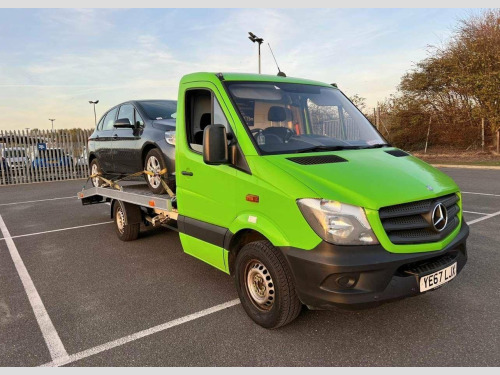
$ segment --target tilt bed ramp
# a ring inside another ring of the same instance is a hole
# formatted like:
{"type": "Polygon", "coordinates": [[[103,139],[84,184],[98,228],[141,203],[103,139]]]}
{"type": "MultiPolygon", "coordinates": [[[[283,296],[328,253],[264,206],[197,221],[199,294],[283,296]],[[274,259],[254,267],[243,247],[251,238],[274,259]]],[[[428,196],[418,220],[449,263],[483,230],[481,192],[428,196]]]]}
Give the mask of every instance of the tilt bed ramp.
{"type": "Polygon", "coordinates": [[[111,187],[93,187],[85,189],[78,193],[78,197],[82,202],[83,205],[87,205],[103,203],[110,203],[111,209],[111,215],[114,221],[117,234],[119,238],[124,241],[131,241],[138,238],[141,223],[154,226],[163,226],[178,231],[177,222],[178,213],[177,212],[175,196],[171,196],[167,194],[153,194],[145,183],[138,184],[122,185],[118,189],[111,187]]]}

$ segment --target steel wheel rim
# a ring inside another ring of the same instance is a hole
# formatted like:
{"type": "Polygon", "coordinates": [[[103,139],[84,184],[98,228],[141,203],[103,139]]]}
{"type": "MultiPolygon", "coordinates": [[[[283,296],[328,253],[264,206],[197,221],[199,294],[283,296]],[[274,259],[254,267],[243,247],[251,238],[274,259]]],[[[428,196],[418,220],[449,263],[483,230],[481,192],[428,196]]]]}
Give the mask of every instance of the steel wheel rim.
{"type": "Polygon", "coordinates": [[[116,219],[117,227],[120,233],[122,234],[124,233],[125,221],[125,216],[122,208],[120,206],[117,210],[117,214],[116,219]]]}
{"type": "MultiPolygon", "coordinates": [[[[91,175],[94,175],[98,173],[98,168],[97,164],[93,164],[92,166],[91,175]]],[[[97,187],[99,183],[99,177],[95,177],[93,178],[92,179],[93,183],[95,187],[97,187]]]]}
{"type": "Polygon", "coordinates": [[[270,273],[263,263],[258,260],[254,259],[247,263],[245,270],[245,277],[247,294],[252,302],[258,309],[266,311],[270,310],[274,304],[275,294],[274,283],[270,274],[270,273]]]}
{"type": "Polygon", "coordinates": [[[154,175],[155,176],[147,175],[149,184],[154,188],[158,188],[160,186],[161,182],[161,178],[159,174],[161,170],[161,166],[159,160],[154,156],[150,156],[148,159],[146,168],[148,172],[149,171],[154,173],[154,175]]]}

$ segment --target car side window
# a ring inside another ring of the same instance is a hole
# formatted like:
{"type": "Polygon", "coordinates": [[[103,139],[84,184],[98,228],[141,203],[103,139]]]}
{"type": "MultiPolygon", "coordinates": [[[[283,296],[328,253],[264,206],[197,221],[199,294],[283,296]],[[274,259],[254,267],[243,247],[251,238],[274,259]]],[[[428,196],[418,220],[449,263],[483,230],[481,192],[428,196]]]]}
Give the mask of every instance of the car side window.
{"type": "Polygon", "coordinates": [[[99,122],[96,128],[98,129],[96,130],[102,130],[103,125],[105,116],[103,116],[99,122]]]}
{"type": "Polygon", "coordinates": [[[136,126],[142,127],[144,126],[144,122],[142,118],[137,110],[135,110],[135,122],[136,126]]]}
{"type": "Polygon", "coordinates": [[[134,107],[130,104],[125,104],[120,107],[117,119],[125,119],[125,118],[129,119],[130,124],[134,125],[134,107]]]}
{"type": "Polygon", "coordinates": [[[103,128],[102,130],[112,130],[114,126],[114,124],[116,117],[117,112],[117,108],[115,108],[110,111],[107,114],[104,121],[103,128]]]}

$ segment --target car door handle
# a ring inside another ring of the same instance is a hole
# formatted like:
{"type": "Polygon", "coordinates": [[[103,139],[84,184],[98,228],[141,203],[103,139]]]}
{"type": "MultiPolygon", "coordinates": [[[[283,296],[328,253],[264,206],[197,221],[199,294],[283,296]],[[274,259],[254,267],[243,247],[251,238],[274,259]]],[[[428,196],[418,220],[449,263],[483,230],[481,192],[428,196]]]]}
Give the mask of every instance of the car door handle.
{"type": "Polygon", "coordinates": [[[181,175],[189,176],[193,176],[193,172],[185,171],[180,172],[183,174],[181,175]]]}

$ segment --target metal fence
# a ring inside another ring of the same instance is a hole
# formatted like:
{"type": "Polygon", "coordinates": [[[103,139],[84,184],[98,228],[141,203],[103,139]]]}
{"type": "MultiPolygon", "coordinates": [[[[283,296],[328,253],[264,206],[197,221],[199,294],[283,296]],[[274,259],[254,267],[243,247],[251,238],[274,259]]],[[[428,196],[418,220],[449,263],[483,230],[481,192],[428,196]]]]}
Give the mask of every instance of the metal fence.
{"type": "Polygon", "coordinates": [[[89,176],[87,148],[87,142],[92,130],[72,129],[74,130],[60,130],[52,131],[48,130],[32,131],[0,131],[0,185],[53,181],[76,179],[89,176]]]}
{"type": "Polygon", "coordinates": [[[317,123],[313,123],[313,132],[316,134],[320,134],[338,139],[347,140],[360,140],[360,133],[359,126],[355,126],[353,119],[346,117],[343,123],[338,119],[328,121],[324,121],[317,123]]]}

